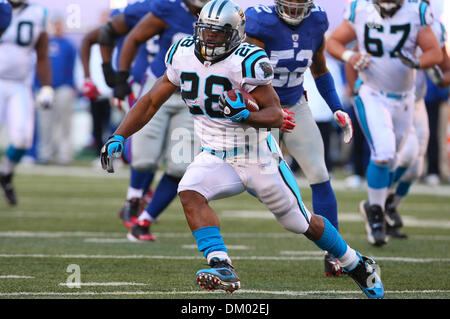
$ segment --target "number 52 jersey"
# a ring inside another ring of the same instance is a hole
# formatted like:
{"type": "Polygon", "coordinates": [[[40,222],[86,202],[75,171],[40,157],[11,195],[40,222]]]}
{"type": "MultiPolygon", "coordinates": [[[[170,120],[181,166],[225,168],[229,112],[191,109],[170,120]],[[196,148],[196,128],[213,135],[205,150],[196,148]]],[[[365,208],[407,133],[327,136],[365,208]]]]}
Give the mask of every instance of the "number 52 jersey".
{"type": "MultiPolygon", "coordinates": [[[[237,147],[244,147],[248,142],[243,131],[251,128],[246,124],[233,122],[224,116],[218,106],[219,97],[225,91],[237,88],[250,92],[258,86],[270,84],[273,78],[273,71],[266,53],[263,49],[247,43],[243,43],[226,56],[212,63],[204,60],[201,55],[197,55],[194,49],[195,45],[193,37],[188,37],[176,42],[167,52],[166,56],[167,76],[172,83],[181,88],[181,96],[189,108],[190,112],[194,117],[195,132],[201,139],[202,147],[214,150],[228,150],[237,147]]],[[[257,141],[267,137],[267,133],[260,133],[257,141]]]]}
{"type": "Polygon", "coordinates": [[[23,81],[29,79],[34,66],[33,52],[41,33],[46,30],[47,11],[43,6],[32,4],[26,4],[16,9],[13,9],[13,13],[12,20],[8,28],[0,39],[0,79],[23,81]]]}
{"type": "Polygon", "coordinates": [[[360,52],[371,54],[370,67],[360,72],[360,76],[364,83],[376,90],[380,90],[389,93],[403,93],[412,90],[414,86],[416,71],[406,66],[393,54],[398,51],[409,57],[414,57],[417,49],[417,39],[419,31],[432,24],[433,20],[431,9],[426,1],[418,0],[405,0],[401,8],[391,17],[382,18],[372,1],[362,0],[355,0],[348,6],[345,16],[352,26],[357,36],[358,48],[360,52]]]}

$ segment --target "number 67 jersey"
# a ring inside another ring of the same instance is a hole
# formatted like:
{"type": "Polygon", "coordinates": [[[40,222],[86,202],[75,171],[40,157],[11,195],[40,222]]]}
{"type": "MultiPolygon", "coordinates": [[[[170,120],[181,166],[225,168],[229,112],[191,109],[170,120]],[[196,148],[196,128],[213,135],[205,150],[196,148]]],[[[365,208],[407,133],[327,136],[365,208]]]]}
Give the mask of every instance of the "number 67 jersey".
{"type": "Polygon", "coordinates": [[[36,44],[42,32],[46,30],[47,10],[42,6],[34,4],[25,4],[17,8],[13,9],[13,13],[12,20],[8,28],[0,39],[0,79],[19,81],[23,82],[29,78],[34,66],[32,55],[36,44]]]}
{"type": "Polygon", "coordinates": [[[427,1],[418,0],[405,0],[401,8],[391,17],[382,17],[372,1],[356,0],[351,3],[347,9],[345,16],[352,26],[357,36],[358,50],[363,53],[369,53],[371,56],[369,69],[360,71],[360,76],[364,83],[376,90],[391,93],[404,93],[413,89],[415,82],[415,70],[406,66],[395,56],[395,52],[400,51],[406,56],[411,58],[415,56],[417,45],[417,39],[419,31],[433,23],[433,17],[427,1]]]}
{"type": "MultiPolygon", "coordinates": [[[[214,150],[227,150],[246,146],[246,133],[250,127],[246,124],[233,122],[224,116],[218,105],[220,95],[225,91],[237,88],[250,92],[258,86],[270,84],[273,77],[273,71],[266,53],[262,48],[246,43],[242,43],[234,50],[224,57],[210,62],[205,60],[201,55],[196,53],[194,49],[195,46],[193,36],[177,41],[167,52],[166,57],[167,75],[169,80],[175,85],[181,87],[181,96],[189,108],[190,112],[194,117],[195,132],[201,139],[202,147],[214,150]]],[[[263,132],[257,135],[258,141],[267,138],[268,132],[263,132]]]]}

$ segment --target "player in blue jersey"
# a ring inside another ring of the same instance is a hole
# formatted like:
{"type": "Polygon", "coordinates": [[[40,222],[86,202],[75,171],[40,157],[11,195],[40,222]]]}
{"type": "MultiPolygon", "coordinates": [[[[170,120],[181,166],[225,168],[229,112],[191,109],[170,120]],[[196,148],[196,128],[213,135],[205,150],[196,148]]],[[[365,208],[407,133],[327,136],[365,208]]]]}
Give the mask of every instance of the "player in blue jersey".
{"type": "MultiPolygon", "coordinates": [[[[282,127],[285,121],[279,98],[272,86],[273,71],[266,52],[254,45],[243,43],[245,36],[245,15],[241,8],[229,0],[214,0],[206,4],[200,13],[194,35],[180,39],[168,49],[165,61],[167,69],[157,81],[150,91],[143,95],[126,116],[113,135],[104,146],[101,157],[102,167],[112,172],[112,159],[123,151],[123,141],[140,130],[169,105],[164,103],[180,89],[187,107],[192,110],[196,132],[201,138],[202,150],[189,166],[179,184],[178,191],[188,225],[196,241],[198,249],[206,259],[210,267],[196,272],[196,283],[208,290],[222,290],[233,292],[242,286],[221,234],[219,217],[210,205],[211,201],[231,197],[250,189],[255,195],[273,214],[278,223],[287,230],[296,234],[303,234],[320,248],[334,254],[351,277],[369,298],[384,298],[384,288],[374,260],[362,256],[348,245],[326,218],[309,212],[303,203],[297,183],[281,153],[279,146],[268,129],[282,127]],[[231,100],[227,92],[234,89],[249,92],[259,106],[259,111],[250,113],[242,99],[231,100]]],[[[251,276],[258,276],[258,272],[264,268],[262,264],[253,270],[251,276]]]]}
{"type": "MultiPolygon", "coordinates": [[[[170,203],[177,194],[178,183],[196,152],[196,147],[194,143],[193,122],[188,111],[185,107],[181,97],[178,93],[168,100],[164,112],[160,112],[152,121],[152,125],[146,125],[139,133],[134,135],[131,144],[131,164],[134,170],[142,173],[146,172],[152,176],[158,167],[161,157],[166,160],[166,170],[156,189],[152,200],[145,210],[140,214],[137,221],[128,234],[128,239],[132,241],[151,241],[156,238],[150,234],[150,224],[156,221],[158,216],[170,203]],[[185,160],[172,155],[181,144],[181,149],[188,149],[192,151],[192,156],[185,160]],[[188,135],[180,141],[173,136],[182,131],[188,135]]],[[[193,26],[202,7],[208,1],[202,0],[176,0],[172,1],[158,0],[153,0],[150,11],[127,36],[120,55],[119,65],[114,92],[116,98],[122,99],[130,93],[131,89],[127,81],[129,75],[131,64],[140,45],[159,35],[159,43],[160,49],[154,60],[150,64],[146,77],[146,82],[142,88],[142,94],[146,93],[151,87],[157,78],[164,74],[166,69],[165,62],[165,55],[168,48],[175,42],[184,36],[193,34],[193,26]]],[[[144,187],[133,187],[135,196],[132,200],[134,207],[138,207],[139,195],[143,193],[144,187]]]]}
{"type": "Polygon", "coordinates": [[[0,0],[0,37],[10,24],[12,16],[12,8],[8,1],[6,0],[0,0]]]}
{"type": "MultiPolygon", "coordinates": [[[[314,212],[327,218],[338,229],[337,203],[335,195],[330,183],[330,179],[324,157],[324,146],[320,132],[309,108],[306,95],[303,88],[303,81],[304,73],[309,67],[315,80],[317,89],[330,108],[337,123],[344,130],[344,140],[347,144],[351,141],[353,130],[350,118],[344,110],[336,91],[332,76],[327,68],[324,51],[325,45],[325,33],[328,28],[328,21],[326,13],[311,0],[274,0],[275,4],[271,6],[257,5],[246,10],[246,26],[247,42],[257,45],[265,49],[270,58],[275,73],[275,77],[272,84],[280,98],[282,106],[295,113],[294,118],[298,124],[291,133],[281,133],[280,139],[285,145],[289,153],[299,164],[311,187],[314,212]]],[[[325,253],[325,275],[339,275],[341,271],[340,266],[332,255],[325,253]]]]}
{"type": "MultiPolygon", "coordinates": [[[[128,5],[118,14],[114,16],[105,24],[99,30],[98,38],[101,48],[103,62],[102,67],[105,79],[110,87],[115,87],[116,75],[121,50],[126,36],[150,10],[154,0],[145,0],[136,2],[128,5]],[[114,60],[114,52],[116,53],[114,60]]],[[[132,227],[140,211],[148,204],[151,199],[152,194],[151,185],[154,175],[150,172],[142,172],[135,170],[131,165],[130,172],[130,184],[127,191],[126,201],[119,211],[119,215],[123,221],[124,225],[128,228],[132,227]]],[[[134,60],[130,73],[131,76],[127,79],[127,84],[133,88],[131,93],[119,99],[113,99],[118,107],[126,111],[134,104],[141,90],[147,68],[159,50],[158,37],[156,37],[139,46],[138,52],[134,60]]],[[[127,143],[123,158],[128,163],[132,162],[131,155],[131,139],[127,143]]]]}

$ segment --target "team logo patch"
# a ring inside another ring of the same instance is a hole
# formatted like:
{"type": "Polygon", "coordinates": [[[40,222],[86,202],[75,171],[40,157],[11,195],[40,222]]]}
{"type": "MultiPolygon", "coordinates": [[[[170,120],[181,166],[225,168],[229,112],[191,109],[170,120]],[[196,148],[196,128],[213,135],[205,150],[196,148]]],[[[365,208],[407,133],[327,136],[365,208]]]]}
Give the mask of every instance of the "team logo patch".
{"type": "Polygon", "coordinates": [[[269,77],[273,75],[273,69],[269,62],[260,62],[259,65],[264,73],[264,78],[265,78],[269,77]]]}
{"type": "Polygon", "coordinates": [[[294,42],[298,42],[299,38],[299,35],[297,34],[292,34],[292,39],[294,42]]]}

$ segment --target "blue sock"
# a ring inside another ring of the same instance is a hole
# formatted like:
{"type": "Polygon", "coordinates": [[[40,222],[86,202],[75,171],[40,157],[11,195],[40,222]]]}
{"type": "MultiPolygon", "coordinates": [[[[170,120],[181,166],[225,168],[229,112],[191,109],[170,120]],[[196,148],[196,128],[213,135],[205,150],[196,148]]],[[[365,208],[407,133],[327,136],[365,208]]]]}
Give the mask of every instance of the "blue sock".
{"type": "Polygon", "coordinates": [[[368,165],[366,174],[368,186],[371,188],[376,189],[388,188],[390,181],[390,172],[389,165],[381,165],[377,164],[372,161],[370,161],[368,165]]]}
{"type": "Polygon", "coordinates": [[[26,149],[18,149],[11,145],[10,145],[7,150],[6,153],[7,158],[12,162],[16,164],[20,162],[20,161],[27,151],[26,149]]]}
{"type": "Polygon", "coordinates": [[[323,217],[324,223],[324,230],[322,236],[319,240],[313,242],[317,245],[317,246],[323,250],[327,251],[337,258],[341,257],[346,253],[347,249],[347,244],[343,238],[340,235],[336,229],[327,219],[328,218],[323,217]]]}
{"type": "Polygon", "coordinates": [[[164,174],[155,190],[152,200],[147,207],[146,210],[155,220],[172,201],[176,197],[178,188],[179,178],[170,177],[168,174],[164,174]]]}
{"type": "Polygon", "coordinates": [[[331,186],[330,179],[329,181],[319,184],[310,185],[312,190],[312,204],[314,213],[327,218],[336,229],[338,229],[338,216],[337,201],[333,190],[331,186]]]}
{"type": "Polygon", "coordinates": [[[154,177],[154,173],[150,170],[146,171],[138,171],[131,167],[130,172],[130,185],[132,188],[139,189],[143,189],[145,192],[145,186],[150,184],[154,177]]]}
{"type": "Polygon", "coordinates": [[[396,194],[402,197],[405,197],[409,192],[409,190],[412,184],[411,182],[406,182],[400,181],[396,189],[396,194]]]}
{"type": "Polygon", "coordinates": [[[389,186],[391,186],[398,182],[400,179],[404,174],[407,171],[408,167],[406,167],[400,166],[396,168],[396,170],[390,173],[391,175],[389,186]]]}
{"type": "Polygon", "coordinates": [[[220,228],[215,226],[207,226],[209,227],[204,227],[196,230],[192,232],[194,237],[196,240],[199,252],[203,252],[204,257],[207,258],[207,256],[210,252],[219,251],[227,252],[223,239],[220,233],[220,228]]]}

